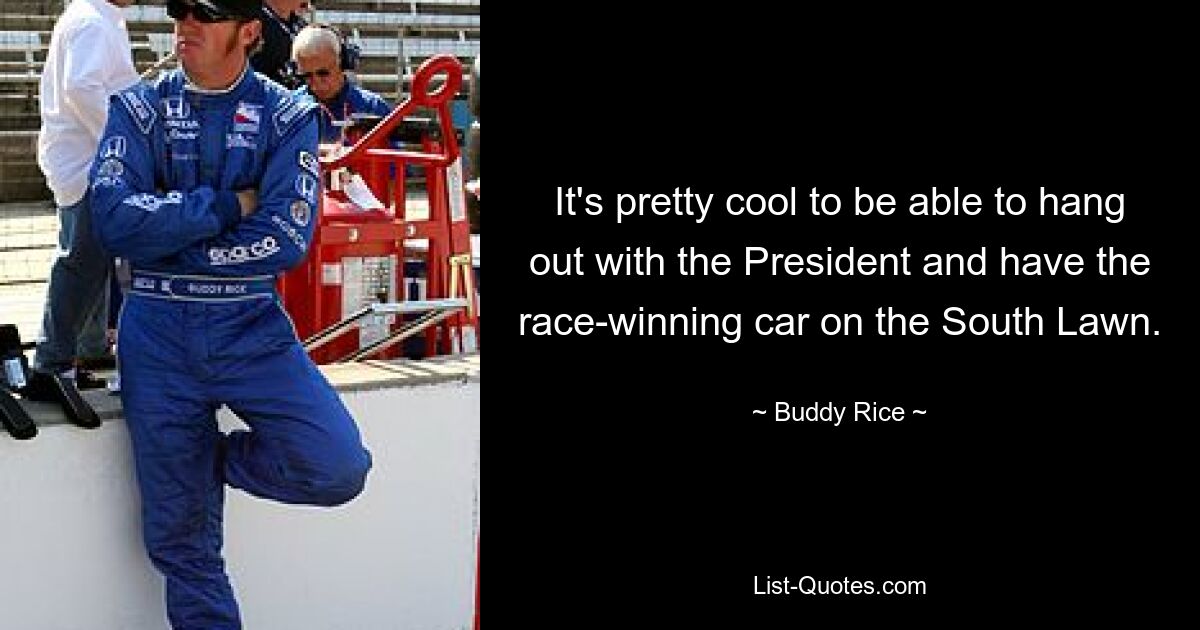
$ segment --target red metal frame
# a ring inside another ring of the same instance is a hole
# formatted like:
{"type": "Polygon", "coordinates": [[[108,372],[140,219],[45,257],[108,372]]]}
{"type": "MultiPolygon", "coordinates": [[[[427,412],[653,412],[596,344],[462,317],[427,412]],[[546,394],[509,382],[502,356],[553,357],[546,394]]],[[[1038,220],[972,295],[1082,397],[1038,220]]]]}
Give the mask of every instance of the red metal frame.
{"type": "MultiPolygon", "coordinates": [[[[449,108],[462,83],[462,64],[451,55],[437,55],[422,64],[413,78],[411,96],[337,158],[321,158],[323,187],[317,225],[306,261],[280,279],[279,290],[301,338],[307,338],[342,319],[342,285],[323,282],[324,265],[339,265],[343,258],[365,256],[395,256],[398,263],[396,283],[400,299],[411,299],[404,279],[405,239],[428,239],[429,246],[425,256],[427,280],[426,299],[465,297],[473,307],[468,312],[451,317],[426,332],[426,355],[451,353],[454,335],[461,335],[463,325],[479,329],[475,295],[449,296],[452,256],[471,255],[470,228],[464,190],[448,190],[447,172],[461,156],[449,108]],[[392,149],[389,139],[394,129],[418,109],[435,111],[441,138],[424,138],[420,152],[392,149]],[[409,164],[424,167],[430,214],[427,221],[406,221],[404,169],[409,164]],[[386,209],[363,211],[350,202],[345,193],[330,186],[331,175],[343,168],[360,175],[386,209]],[[460,221],[451,216],[450,195],[458,195],[463,211],[460,221]],[[444,84],[435,92],[429,91],[432,80],[444,75],[444,84]]],[[[358,333],[352,331],[312,354],[318,364],[337,360],[358,348],[358,333]]],[[[378,356],[399,356],[398,346],[378,356]]],[[[462,272],[473,273],[469,263],[462,272]]]]}

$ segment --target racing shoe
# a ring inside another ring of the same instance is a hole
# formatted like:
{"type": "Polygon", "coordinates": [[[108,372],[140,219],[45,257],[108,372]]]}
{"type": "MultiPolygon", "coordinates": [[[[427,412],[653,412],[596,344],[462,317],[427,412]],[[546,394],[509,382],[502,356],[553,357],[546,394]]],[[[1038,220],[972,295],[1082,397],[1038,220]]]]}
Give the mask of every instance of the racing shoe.
{"type": "Polygon", "coordinates": [[[70,371],[58,374],[34,370],[27,385],[19,392],[29,400],[45,402],[55,402],[59,404],[70,421],[78,426],[91,429],[100,427],[102,422],[95,410],[84,400],[70,371]]]}

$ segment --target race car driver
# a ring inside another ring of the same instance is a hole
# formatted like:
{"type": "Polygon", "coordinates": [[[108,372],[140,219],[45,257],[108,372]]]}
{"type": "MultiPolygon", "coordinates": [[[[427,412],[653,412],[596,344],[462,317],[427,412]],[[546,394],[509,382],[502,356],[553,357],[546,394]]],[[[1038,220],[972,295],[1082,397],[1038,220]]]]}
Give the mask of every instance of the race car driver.
{"type": "Polygon", "coordinates": [[[349,501],[362,492],[372,459],[348,410],[302,348],[273,288],[276,276],[301,262],[311,238],[320,179],[316,157],[318,126],[313,103],[249,70],[247,55],[260,36],[261,0],[168,0],[182,69],[119,93],[111,100],[109,119],[91,174],[94,229],[107,250],[132,262],[132,285],[120,318],[118,358],[122,399],[130,432],[142,500],[144,539],[151,561],[165,575],[167,612],[174,629],[241,629],[239,610],[221,558],[224,484],[263,498],[294,504],[333,506],[349,501]],[[223,434],[216,424],[216,410],[225,405],[251,429],[223,434]]]}

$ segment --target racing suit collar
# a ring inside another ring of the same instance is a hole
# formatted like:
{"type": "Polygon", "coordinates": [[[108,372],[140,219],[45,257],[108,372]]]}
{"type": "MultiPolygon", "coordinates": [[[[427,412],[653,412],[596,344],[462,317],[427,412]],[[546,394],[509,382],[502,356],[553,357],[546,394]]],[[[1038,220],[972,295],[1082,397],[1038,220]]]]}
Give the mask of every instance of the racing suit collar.
{"type": "Polygon", "coordinates": [[[247,61],[240,76],[228,88],[220,89],[209,89],[203,88],[193,83],[187,73],[181,69],[184,77],[184,86],[185,90],[202,95],[220,96],[232,94],[237,91],[245,85],[251,75],[249,62],[247,61]]]}

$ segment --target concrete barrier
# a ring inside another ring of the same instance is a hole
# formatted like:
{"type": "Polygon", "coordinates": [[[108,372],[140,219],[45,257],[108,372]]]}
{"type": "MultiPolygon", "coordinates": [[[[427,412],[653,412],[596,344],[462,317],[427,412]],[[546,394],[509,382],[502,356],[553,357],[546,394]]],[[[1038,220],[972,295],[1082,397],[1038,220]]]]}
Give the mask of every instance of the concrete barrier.
{"type": "MultiPolygon", "coordinates": [[[[448,630],[470,628],[474,611],[476,544],[479,527],[479,458],[480,414],[479,355],[420,361],[378,362],[324,368],[359,423],[375,463],[364,494],[342,508],[322,509],[278,505],[232,490],[227,493],[225,546],[228,569],[248,628],[311,630],[373,629],[448,630]]],[[[145,557],[140,538],[140,511],[126,431],[116,398],[97,392],[88,394],[106,419],[103,428],[90,431],[67,425],[50,405],[29,405],[41,431],[35,439],[21,443],[0,432],[0,560],[6,584],[0,590],[0,616],[4,627],[49,630],[97,628],[162,630],[166,625],[161,578],[145,557]]],[[[241,425],[226,409],[218,417],[224,430],[241,425]]]]}

